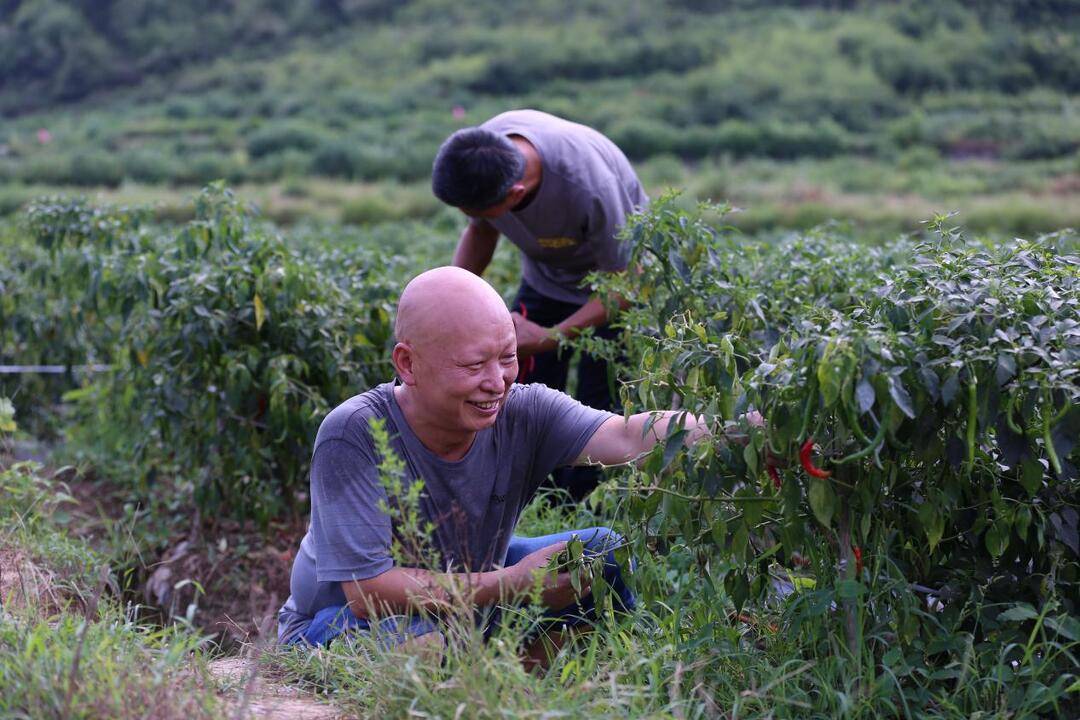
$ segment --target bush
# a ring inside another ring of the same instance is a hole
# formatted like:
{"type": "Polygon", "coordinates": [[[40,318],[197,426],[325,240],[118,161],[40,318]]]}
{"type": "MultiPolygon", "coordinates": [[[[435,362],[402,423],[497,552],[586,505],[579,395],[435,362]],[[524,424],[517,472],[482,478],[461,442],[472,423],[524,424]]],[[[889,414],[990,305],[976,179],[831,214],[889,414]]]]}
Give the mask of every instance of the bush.
{"type": "Polygon", "coordinates": [[[243,182],[247,177],[247,169],[236,159],[225,155],[204,153],[195,155],[185,160],[173,174],[173,181],[180,184],[195,185],[201,186],[219,180],[224,180],[228,182],[243,182]]]}
{"type": "Polygon", "coordinates": [[[167,184],[175,180],[179,175],[178,161],[161,151],[149,150],[126,153],[121,160],[124,170],[124,175],[133,181],[151,184],[167,184]]]}
{"type": "Polygon", "coordinates": [[[311,160],[311,171],[317,175],[334,178],[354,179],[360,176],[364,160],[363,156],[350,141],[338,139],[324,142],[315,150],[311,160]]]}
{"type": "MultiPolygon", "coordinates": [[[[112,427],[102,433],[131,433],[126,449],[147,478],[165,470],[179,472],[183,482],[193,483],[196,504],[206,513],[255,518],[264,522],[289,510],[304,512],[297,495],[305,480],[311,440],[324,414],[358,387],[371,386],[385,377],[391,303],[399,288],[389,279],[378,256],[360,255],[322,267],[307,261],[275,235],[253,224],[230,193],[215,185],[204,192],[196,206],[196,219],[170,237],[143,238],[139,249],[101,258],[108,271],[89,290],[98,312],[123,319],[113,346],[119,370],[104,380],[105,395],[87,393],[84,413],[93,418],[100,407],[109,407],[112,427]]],[[[72,233],[58,226],[51,232],[66,237],[72,233]]]]}
{"type": "Polygon", "coordinates": [[[247,174],[253,181],[266,182],[277,180],[284,177],[309,175],[311,171],[311,158],[309,154],[298,150],[287,150],[280,153],[262,157],[248,167],[247,174]]]}
{"type": "MultiPolygon", "coordinates": [[[[983,668],[1022,664],[1045,614],[1055,614],[1057,627],[1041,640],[1055,660],[1016,679],[1026,690],[989,689],[996,701],[1017,710],[1036,692],[1044,712],[1070,705],[1067,687],[1079,667],[1070,653],[1050,649],[1072,647],[1079,625],[1080,549],[1075,508],[1080,499],[1080,387],[1075,383],[1079,294],[1080,240],[1070,233],[1002,244],[971,242],[938,219],[925,242],[904,238],[882,246],[859,243],[825,229],[770,242],[750,241],[661,201],[630,232],[640,273],[606,277],[602,287],[631,301],[620,322],[627,359],[626,407],[677,407],[720,420],[737,420],[755,408],[768,420],[764,427],[738,423],[749,444],[702,443],[683,458],[677,425],[646,462],[626,476],[628,521],[643,553],[648,546],[686,555],[710,587],[723,587],[738,611],[763,612],[775,599],[776,577],[799,578],[788,602],[789,631],[812,643],[833,606],[835,633],[845,639],[847,657],[863,657],[868,673],[914,657],[927,674],[903,681],[933,695],[944,690],[931,673],[975,647],[983,668]],[[944,634],[970,639],[937,657],[926,649],[944,634]],[[782,470],[766,470],[769,454],[787,463],[782,470]]],[[[604,353],[605,343],[583,341],[604,353]]]]}
{"type": "Polygon", "coordinates": [[[287,150],[311,151],[323,141],[325,133],[318,127],[307,123],[296,121],[275,121],[267,124],[251,133],[246,140],[248,154],[254,159],[258,159],[287,150]]]}

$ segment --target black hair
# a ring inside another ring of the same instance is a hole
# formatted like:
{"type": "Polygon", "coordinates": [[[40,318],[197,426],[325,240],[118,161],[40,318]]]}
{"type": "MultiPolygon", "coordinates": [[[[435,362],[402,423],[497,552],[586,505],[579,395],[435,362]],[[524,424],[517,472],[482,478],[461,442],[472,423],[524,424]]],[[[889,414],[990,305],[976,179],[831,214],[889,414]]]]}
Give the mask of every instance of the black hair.
{"type": "Polygon", "coordinates": [[[446,204],[459,208],[482,209],[494,206],[504,199],[512,186],[524,176],[525,166],[524,156],[506,136],[477,127],[456,130],[441,146],[433,162],[432,188],[434,195],[446,204]]]}

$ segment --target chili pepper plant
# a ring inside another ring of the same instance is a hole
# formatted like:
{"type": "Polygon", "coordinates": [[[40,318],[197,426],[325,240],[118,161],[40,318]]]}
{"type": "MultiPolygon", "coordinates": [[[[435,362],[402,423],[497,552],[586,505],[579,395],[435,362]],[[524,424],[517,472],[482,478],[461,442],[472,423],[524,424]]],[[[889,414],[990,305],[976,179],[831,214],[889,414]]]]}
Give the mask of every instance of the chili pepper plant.
{"type": "MultiPolygon", "coordinates": [[[[638,552],[676,552],[689,557],[699,581],[739,609],[751,606],[782,613],[796,634],[812,617],[836,617],[851,657],[868,645],[879,660],[892,648],[926,643],[945,626],[963,629],[978,640],[1007,627],[998,614],[1020,606],[1062,613],[1059,641],[1076,642],[1080,574],[1077,511],[1080,500],[1080,241],[1071,232],[998,243],[970,239],[940,216],[922,233],[877,246],[860,242],[838,228],[753,240],[722,224],[726,206],[683,211],[668,197],[631,225],[632,272],[596,278],[603,293],[630,301],[620,318],[621,350],[590,337],[581,343],[624,363],[619,378],[625,408],[677,408],[713,419],[715,428],[757,409],[766,419],[763,427],[741,421],[748,445],[728,444],[721,433],[687,453],[679,425],[639,468],[615,478],[638,552]]],[[[644,589],[662,599],[664,579],[644,589]]]]}

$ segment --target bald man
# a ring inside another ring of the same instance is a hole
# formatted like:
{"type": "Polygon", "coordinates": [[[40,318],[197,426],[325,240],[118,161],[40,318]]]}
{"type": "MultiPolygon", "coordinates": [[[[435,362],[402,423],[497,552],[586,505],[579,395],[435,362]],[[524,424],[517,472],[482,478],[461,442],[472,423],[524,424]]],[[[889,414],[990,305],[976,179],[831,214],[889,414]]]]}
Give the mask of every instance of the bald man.
{"type": "MultiPolygon", "coordinates": [[[[409,283],[399,301],[392,358],[398,379],[347,400],[327,415],[317,434],[311,468],[311,523],[292,568],[291,595],[279,613],[279,639],[325,645],[346,630],[371,632],[398,641],[439,632],[429,613],[407,615],[412,610],[437,608],[448,601],[451,588],[466,588],[468,600],[479,609],[524,597],[552,556],[564,548],[571,532],[534,539],[513,535],[518,517],[543,479],[557,466],[626,463],[649,451],[664,434],[674,413],[663,413],[646,434],[649,412],[626,418],[588,407],[545,385],[515,385],[518,366],[515,324],[498,294],[483,279],[461,268],[443,267],[423,273],[409,283]],[[431,555],[412,567],[396,564],[391,549],[397,521],[383,510],[393,504],[379,480],[379,458],[371,434],[370,421],[384,421],[393,451],[405,462],[405,486],[422,479],[421,522],[432,522],[431,555]]],[[[589,621],[590,597],[577,604],[568,573],[545,575],[542,603],[570,625],[589,621]]],[[[598,552],[606,551],[619,539],[604,527],[576,530],[598,552]]],[[[605,574],[624,608],[634,605],[611,554],[605,574]]],[[[691,417],[687,422],[692,442],[708,430],[691,417]]]]}

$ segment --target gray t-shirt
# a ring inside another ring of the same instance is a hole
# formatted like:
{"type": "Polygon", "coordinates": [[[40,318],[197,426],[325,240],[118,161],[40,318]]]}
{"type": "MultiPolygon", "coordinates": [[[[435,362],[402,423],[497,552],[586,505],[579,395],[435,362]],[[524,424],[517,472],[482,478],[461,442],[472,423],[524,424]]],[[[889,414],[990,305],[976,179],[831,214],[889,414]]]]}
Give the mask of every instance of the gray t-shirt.
{"type": "Polygon", "coordinates": [[[517,110],[501,114],[484,123],[482,128],[504,135],[521,135],[537,149],[542,163],[541,184],[531,202],[520,211],[507,213],[497,219],[472,221],[489,223],[513,242],[521,251],[523,280],[543,295],[560,301],[581,304],[589,300],[590,288],[583,285],[583,279],[590,272],[624,270],[628,262],[629,248],[615,237],[629,215],[646,207],[648,199],[628,160],[615,144],[596,130],[534,110],[517,110]]]}
{"type": "Polygon", "coordinates": [[[317,610],[346,603],[340,582],[375,577],[394,566],[390,545],[396,528],[379,503],[387,499],[377,469],[379,461],[369,429],[369,419],[384,419],[392,448],[405,463],[405,485],[421,479],[425,485],[419,504],[421,517],[435,525],[430,566],[449,571],[487,571],[502,564],[519,515],[543,479],[555,468],[574,462],[596,429],[613,414],[585,406],[563,393],[539,384],[513,385],[494,425],[479,432],[464,458],[450,463],[424,447],[406,422],[389,382],[344,402],[326,416],[317,434],[311,468],[311,522],[292,567],[289,598],[279,613],[279,640],[289,641],[305,630],[317,610]]]}

